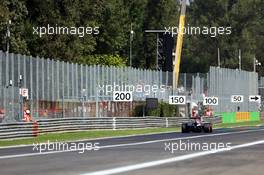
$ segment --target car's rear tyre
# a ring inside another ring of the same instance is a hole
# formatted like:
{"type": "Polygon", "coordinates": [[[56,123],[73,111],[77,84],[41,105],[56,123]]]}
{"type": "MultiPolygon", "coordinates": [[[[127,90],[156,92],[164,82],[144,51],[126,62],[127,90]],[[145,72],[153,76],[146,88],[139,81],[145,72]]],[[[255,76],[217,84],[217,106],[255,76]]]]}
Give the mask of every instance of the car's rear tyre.
{"type": "Polygon", "coordinates": [[[203,130],[202,126],[197,126],[196,128],[196,132],[200,133],[200,132],[204,131],[203,130]]]}
{"type": "Polygon", "coordinates": [[[213,129],[211,125],[209,128],[209,132],[212,133],[213,131],[213,129]]]}
{"type": "Polygon", "coordinates": [[[203,128],[204,132],[207,133],[212,133],[213,129],[212,130],[212,125],[210,124],[205,124],[203,128]]]}
{"type": "Polygon", "coordinates": [[[188,126],[187,123],[183,123],[181,127],[182,134],[183,133],[188,133],[190,131],[188,126]]]}
{"type": "Polygon", "coordinates": [[[203,128],[205,129],[203,129],[205,133],[209,133],[210,131],[210,129],[206,127],[203,128]]]}
{"type": "Polygon", "coordinates": [[[204,124],[203,129],[204,132],[206,133],[210,133],[212,128],[211,129],[211,125],[209,124],[204,124]]]}

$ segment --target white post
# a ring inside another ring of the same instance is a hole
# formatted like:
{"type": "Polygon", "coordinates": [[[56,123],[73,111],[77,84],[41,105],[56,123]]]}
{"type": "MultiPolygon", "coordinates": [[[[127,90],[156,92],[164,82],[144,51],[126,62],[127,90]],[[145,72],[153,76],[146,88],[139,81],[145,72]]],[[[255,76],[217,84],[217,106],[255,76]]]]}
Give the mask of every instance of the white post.
{"type": "Polygon", "coordinates": [[[113,121],[112,126],[113,124],[113,130],[116,130],[116,119],[117,118],[113,117],[113,121]]]}
{"type": "Polygon", "coordinates": [[[256,57],[254,57],[253,60],[253,66],[254,70],[252,71],[256,72],[256,57]]]}
{"type": "Polygon", "coordinates": [[[218,67],[220,68],[221,67],[220,54],[220,49],[218,47],[218,67]]]}
{"type": "Polygon", "coordinates": [[[99,104],[98,99],[99,101],[98,96],[98,89],[96,89],[96,118],[100,117],[99,116],[99,105],[98,102],[99,104]]]}
{"type": "Polygon", "coordinates": [[[239,70],[241,70],[241,49],[239,49],[239,70]]]}

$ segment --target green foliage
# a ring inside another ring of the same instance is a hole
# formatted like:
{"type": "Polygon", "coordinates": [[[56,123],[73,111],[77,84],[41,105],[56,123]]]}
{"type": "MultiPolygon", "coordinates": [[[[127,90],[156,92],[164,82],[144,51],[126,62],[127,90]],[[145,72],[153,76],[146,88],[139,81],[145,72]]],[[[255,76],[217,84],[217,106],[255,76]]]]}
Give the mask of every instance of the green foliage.
{"type": "Polygon", "coordinates": [[[174,105],[171,105],[165,102],[159,102],[158,107],[158,108],[150,110],[148,110],[148,111],[144,109],[144,105],[143,104],[136,106],[136,107],[133,113],[134,113],[134,116],[143,116],[143,108],[145,111],[145,116],[162,117],[178,117],[178,107],[174,105]]]}
{"type": "Polygon", "coordinates": [[[8,21],[11,20],[10,29],[10,33],[13,33],[11,34],[9,44],[10,42],[10,51],[12,52],[24,54],[29,54],[26,41],[25,30],[24,22],[28,13],[28,11],[26,7],[25,1],[15,0],[2,0],[0,4],[0,39],[1,37],[0,44],[0,49],[2,50],[6,50],[6,45],[7,37],[6,39],[8,21]]]}
{"type": "Polygon", "coordinates": [[[83,64],[92,65],[99,65],[116,66],[121,67],[126,65],[125,59],[121,57],[118,55],[90,55],[88,56],[84,56],[80,58],[79,62],[83,64]]]}
{"type": "Polygon", "coordinates": [[[162,107],[160,103],[159,104],[157,109],[147,110],[146,109],[146,114],[144,115],[148,116],[159,117],[161,116],[162,107]]]}
{"type": "Polygon", "coordinates": [[[137,105],[133,111],[133,116],[140,117],[142,117],[144,112],[144,106],[146,105],[143,104],[139,104],[141,105],[137,105]]]}
{"type": "Polygon", "coordinates": [[[159,105],[157,109],[152,110],[148,111],[146,115],[148,116],[152,116],[167,117],[176,117],[180,116],[178,114],[178,107],[174,105],[171,105],[165,102],[159,102],[159,105]]]}
{"type": "MultiPolygon", "coordinates": [[[[168,27],[178,26],[180,3],[176,0],[134,0],[130,1],[120,0],[103,0],[99,1],[87,0],[12,0],[2,0],[0,4],[0,50],[6,50],[6,32],[8,19],[12,21],[10,28],[11,35],[10,40],[10,52],[43,57],[56,58],[66,61],[89,64],[123,65],[129,56],[130,44],[130,35],[131,25],[134,32],[132,46],[133,66],[148,68],[156,68],[156,35],[144,33],[148,29],[164,29],[168,27]],[[33,27],[40,27],[48,25],[52,26],[79,27],[99,27],[100,34],[96,35],[85,35],[85,37],[80,37],[77,35],[45,35],[41,37],[37,35],[33,34],[33,27]],[[116,59],[112,59],[113,55],[118,55],[123,59],[122,64],[116,59]]],[[[264,0],[258,0],[250,1],[246,0],[195,0],[187,7],[186,16],[186,25],[192,26],[223,27],[232,26],[232,34],[228,35],[221,35],[213,38],[205,35],[184,35],[181,69],[181,72],[207,72],[210,66],[217,66],[217,49],[220,48],[221,54],[221,63],[223,67],[234,68],[238,68],[238,48],[242,51],[242,69],[253,71],[253,57],[255,56],[263,64],[257,70],[264,75],[264,71],[263,67],[264,63],[263,51],[264,41],[264,0]]]]}
{"type": "Polygon", "coordinates": [[[168,104],[169,103],[161,102],[161,111],[160,116],[163,117],[179,117],[178,108],[177,106],[168,104]]]}
{"type": "MultiPolygon", "coordinates": [[[[238,50],[241,49],[242,53],[242,69],[252,71],[253,69],[253,59],[255,55],[259,61],[264,62],[263,51],[263,29],[264,25],[263,21],[263,17],[264,2],[260,0],[252,1],[242,0],[238,1],[222,0],[195,0],[187,9],[187,18],[186,22],[191,26],[221,26],[225,27],[232,26],[232,33],[229,35],[223,35],[213,38],[209,36],[199,35],[189,35],[184,37],[184,43],[182,65],[181,71],[186,72],[207,72],[210,66],[217,66],[217,48],[220,48],[221,56],[221,66],[229,68],[238,68],[238,50]]],[[[262,67],[258,70],[264,72],[262,67]]]]}
{"type": "Polygon", "coordinates": [[[27,0],[27,7],[30,13],[27,19],[28,21],[29,38],[28,42],[30,53],[34,56],[38,55],[43,57],[58,58],[65,61],[78,62],[80,57],[92,54],[95,50],[96,44],[96,38],[92,35],[85,35],[85,37],[80,37],[77,35],[44,35],[41,37],[33,34],[33,27],[46,27],[49,25],[55,27],[55,26],[70,27],[93,27],[100,26],[98,21],[101,17],[102,7],[100,2],[95,3],[92,1],[87,1],[79,0],[73,1],[69,0],[61,1],[47,0],[43,1],[33,0],[27,0]]]}

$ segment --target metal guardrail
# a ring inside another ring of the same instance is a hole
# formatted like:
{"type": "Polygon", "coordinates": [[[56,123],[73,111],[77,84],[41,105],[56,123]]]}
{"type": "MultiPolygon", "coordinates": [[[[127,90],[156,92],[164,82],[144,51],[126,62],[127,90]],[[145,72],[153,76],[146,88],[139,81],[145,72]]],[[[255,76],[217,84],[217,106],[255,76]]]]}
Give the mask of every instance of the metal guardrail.
{"type": "MultiPolygon", "coordinates": [[[[36,121],[38,126],[38,128],[34,128],[34,123],[32,122],[24,123],[26,122],[20,122],[4,124],[0,124],[0,139],[11,139],[28,137],[32,137],[41,134],[53,132],[64,132],[79,131],[101,129],[105,129],[114,130],[119,129],[140,128],[163,127],[175,127],[180,126],[181,123],[186,121],[190,119],[185,118],[181,118],[171,117],[165,118],[149,117],[145,118],[141,117],[131,117],[129,118],[72,118],[50,119],[43,119],[36,121]]],[[[219,118],[214,118],[214,123],[218,123],[221,122],[221,118],[217,117],[219,118]]]]}

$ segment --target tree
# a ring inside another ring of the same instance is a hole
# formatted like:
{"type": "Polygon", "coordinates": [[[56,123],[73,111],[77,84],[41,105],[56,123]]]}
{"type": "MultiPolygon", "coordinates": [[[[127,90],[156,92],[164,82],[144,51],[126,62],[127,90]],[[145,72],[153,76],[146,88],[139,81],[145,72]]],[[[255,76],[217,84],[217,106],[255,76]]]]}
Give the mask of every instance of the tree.
{"type": "Polygon", "coordinates": [[[35,0],[27,0],[27,6],[30,12],[28,20],[28,44],[30,48],[32,55],[38,55],[46,57],[57,58],[67,61],[78,61],[78,58],[83,55],[91,54],[95,51],[96,41],[94,35],[86,35],[82,37],[79,35],[44,35],[41,37],[33,34],[33,27],[46,27],[49,25],[53,27],[69,27],[67,28],[76,27],[94,27],[98,26],[97,18],[100,18],[100,13],[101,9],[99,4],[94,3],[91,1],[77,0],[73,2],[69,0],[63,1],[58,1],[48,0],[39,2],[35,0]]]}
{"type": "Polygon", "coordinates": [[[261,37],[260,30],[263,25],[263,21],[261,17],[261,6],[263,10],[263,4],[260,0],[252,1],[240,0],[242,1],[220,0],[209,0],[205,1],[201,0],[195,0],[188,9],[187,13],[188,15],[187,22],[192,26],[201,26],[232,27],[232,33],[229,35],[220,35],[213,38],[209,36],[199,35],[186,36],[183,54],[182,71],[189,72],[207,72],[210,66],[217,66],[217,48],[220,48],[221,54],[222,66],[230,68],[238,68],[238,50],[241,49],[242,53],[242,69],[253,71],[253,59],[254,55],[260,56],[262,46],[259,44],[261,37]]]}
{"type": "Polygon", "coordinates": [[[25,38],[25,30],[24,21],[28,12],[24,1],[14,0],[2,0],[0,6],[0,30],[1,44],[0,46],[1,50],[6,50],[7,36],[6,38],[7,30],[7,25],[9,20],[11,21],[10,28],[10,37],[9,42],[10,48],[10,52],[25,54],[29,54],[25,38]]]}
{"type": "MultiPolygon", "coordinates": [[[[129,1],[123,0],[51,0],[2,0],[0,4],[0,50],[6,50],[6,40],[7,24],[8,20],[12,21],[10,28],[11,33],[10,42],[10,52],[57,59],[73,62],[90,64],[94,63],[99,64],[99,63],[112,65],[116,63],[116,59],[110,59],[117,55],[118,59],[128,60],[130,43],[130,30],[131,25],[134,32],[132,45],[133,49],[133,66],[138,67],[156,69],[156,34],[146,34],[144,30],[151,29],[163,29],[171,27],[178,27],[179,13],[180,6],[179,1],[173,0],[133,0],[129,1]],[[48,25],[54,27],[58,26],[67,27],[99,27],[99,34],[86,35],[82,37],[78,35],[55,34],[49,35],[46,34],[41,36],[33,32],[35,27],[48,27],[48,25]],[[105,60],[112,60],[113,64],[107,61],[105,60]],[[93,57],[97,61],[91,61],[93,57]]],[[[228,35],[218,35],[214,37],[207,35],[184,35],[181,69],[180,72],[207,72],[210,66],[217,66],[217,49],[220,48],[221,54],[221,67],[238,68],[238,49],[242,50],[242,69],[253,71],[253,58],[255,57],[264,65],[263,49],[264,41],[264,2],[260,0],[249,1],[245,0],[195,0],[187,7],[186,20],[186,27],[232,27],[232,33],[228,35]]],[[[263,66],[258,69],[263,75],[264,71],[263,66]]]]}

